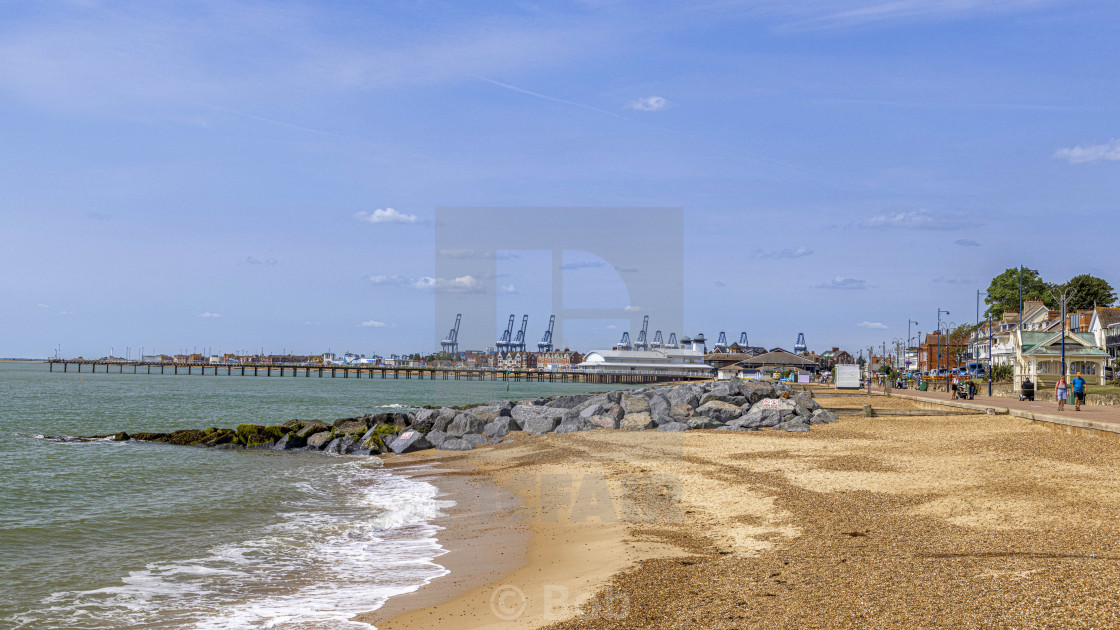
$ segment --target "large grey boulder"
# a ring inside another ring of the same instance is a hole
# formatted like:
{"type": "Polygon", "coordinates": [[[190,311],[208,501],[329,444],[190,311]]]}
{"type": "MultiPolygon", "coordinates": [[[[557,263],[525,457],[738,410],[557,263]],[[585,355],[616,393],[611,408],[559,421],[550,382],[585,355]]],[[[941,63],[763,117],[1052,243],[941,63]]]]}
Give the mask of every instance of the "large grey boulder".
{"type": "Polygon", "coordinates": [[[623,394],[621,400],[621,405],[626,414],[648,412],[650,408],[649,403],[644,397],[635,395],[623,394]]]}
{"type": "Polygon", "coordinates": [[[682,385],[671,389],[668,394],[667,397],[671,405],[684,404],[692,408],[699,406],[699,397],[693,387],[689,385],[682,385]]]}
{"type": "Polygon", "coordinates": [[[732,384],[728,382],[709,383],[705,385],[705,391],[709,394],[717,396],[725,396],[734,394],[738,394],[738,388],[732,389],[732,384]]]}
{"type": "Polygon", "coordinates": [[[310,436],[307,440],[307,448],[314,450],[320,450],[325,446],[333,439],[331,431],[323,431],[310,436]]]}
{"type": "Polygon", "coordinates": [[[778,430],[790,432],[806,432],[810,431],[810,425],[803,418],[795,417],[780,423],[772,429],[776,431],[778,430]]]}
{"type": "Polygon", "coordinates": [[[621,405],[616,403],[605,409],[602,414],[614,418],[616,422],[621,420],[624,416],[625,412],[621,405]]]}
{"type": "Polygon", "coordinates": [[[670,412],[671,405],[666,397],[658,392],[649,396],[649,411],[655,424],[659,425],[665,423],[673,421],[670,412]]]}
{"type": "Polygon", "coordinates": [[[816,411],[822,407],[811,397],[802,393],[791,397],[795,404],[799,404],[807,408],[811,412],[816,411]]]}
{"type": "Polygon", "coordinates": [[[629,413],[628,411],[619,424],[619,428],[627,430],[644,430],[654,427],[651,415],[647,412],[637,412],[629,413]]]}
{"type": "Polygon", "coordinates": [[[447,434],[453,437],[461,437],[467,434],[481,434],[486,423],[478,417],[469,413],[460,413],[456,417],[448,426],[446,430],[447,434]]]}
{"type": "Polygon", "coordinates": [[[811,424],[823,424],[832,423],[838,421],[839,419],[838,415],[828,410],[821,408],[813,412],[810,418],[811,424]]]}
{"type": "Polygon", "coordinates": [[[432,446],[437,447],[446,440],[452,438],[446,432],[438,430],[433,430],[427,433],[425,437],[432,446]]]}
{"type": "Polygon", "coordinates": [[[793,400],[781,398],[768,398],[760,400],[752,405],[752,409],[761,408],[765,409],[768,408],[783,410],[794,411],[796,404],[793,400]]]}
{"type": "Polygon", "coordinates": [[[468,410],[469,413],[480,420],[485,424],[492,422],[498,417],[500,413],[498,409],[487,406],[481,406],[479,407],[475,407],[468,410]]]}
{"type": "Polygon", "coordinates": [[[485,436],[478,434],[465,434],[461,439],[466,442],[472,445],[472,447],[476,447],[487,442],[487,438],[485,436]]]}
{"type": "Polygon", "coordinates": [[[483,430],[483,434],[490,437],[503,437],[507,435],[512,431],[521,431],[521,426],[512,417],[504,416],[498,418],[484,426],[483,430]]]}
{"type": "Polygon", "coordinates": [[[554,431],[561,421],[561,417],[555,416],[545,416],[541,415],[532,417],[526,420],[523,424],[524,431],[534,434],[539,434],[548,433],[554,431]]]}
{"type": "Polygon", "coordinates": [[[672,403],[669,409],[669,416],[674,419],[680,421],[692,416],[695,408],[683,402],[672,403]]]}
{"type": "Polygon", "coordinates": [[[620,391],[612,391],[605,394],[608,402],[612,404],[616,404],[620,403],[622,392],[620,391]]]}
{"type": "Polygon", "coordinates": [[[793,395],[795,391],[789,384],[781,382],[774,383],[774,389],[776,393],[780,396],[788,397],[793,395]]]}
{"type": "Polygon", "coordinates": [[[738,419],[728,423],[729,426],[744,428],[773,427],[782,421],[782,410],[771,407],[754,406],[749,412],[738,419]]]}
{"type": "Polygon", "coordinates": [[[459,451],[464,451],[473,450],[474,445],[464,439],[460,438],[449,437],[437,447],[438,450],[459,451]]]}
{"type": "Polygon", "coordinates": [[[764,399],[773,398],[777,397],[773,386],[769,383],[758,381],[741,381],[739,384],[739,393],[747,398],[752,405],[764,399]]]}
{"type": "Polygon", "coordinates": [[[307,438],[316,433],[327,431],[328,433],[331,427],[323,422],[316,420],[311,420],[309,421],[302,421],[303,427],[297,432],[297,436],[301,438],[307,438]]]}
{"type": "Polygon", "coordinates": [[[407,430],[402,433],[388,445],[390,450],[397,454],[401,454],[430,448],[431,444],[424,434],[414,430],[407,430]]]}
{"type": "Polygon", "coordinates": [[[566,413],[566,409],[541,406],[517,405],[511,411],[511,416],[520,423],[522,427],[527,427],[528,422],[533,419],[555,419],[557,423],[566,413]]]}
{"type": "MultiPolygon", "coordinates": [[[[603,403],[595,401],[585,405],[583,408],[578,410],[578,415],[583,418],[587,419],[599,414],[603,411],[604,407],[603,403]]],[[[573,411],[577,411],[574,408],[573,411]]]]}
{"type": "Polygon", "coordinates": [[[574,408],[582,404],[592,397],[590,395],[569,395],[565,396],[556,396],[544,405],[555,408],[570,409],[574,408]]]}
{"type": "Polygon", "coordinates": [[[459,413],[457,410],[444,407],[440,409],[438,414],[433,423],[432,428],[433,430],[446,431],[448,427],[459,413]]]}
{"type": "Polygon", "coordinates": [[[702,415],[725,424],[741,416],[742,412],[740,406],[725,402],[714,400],[698,407],[695,411],[696,415],[702,415]]]}
{"type": "Polygon", "coordinates": [[[691,427],[687,424],[676,422],[669,422],[658,425],[657,430],[660,431],[688,431],[691,427]]]}
{"type": "Polygon", "coordinates": [[[355,442],[355,437],[348,434],[341,437],[336,437],[323,449],[326,454],[340,455],[344,454],[355,442]]]}
{"type": "Polygon", "coordinates": [[[433,427],[435,420],[439,417],[440,409],[422,409],[416,413],[409,427],[423,432],[430,431],[433,427]]]}
{"type": "Polygon", "coordinates": [[[606,429],[619,429],[619,420],[613,416],[605,415],[595,415],[587,419],[590,426],[606,429]]]}
{"type": "Polygon", "coordinates": [[[708,429],[714,429],[723,426],[718,422],[706,416],[695,416],[687,419],[685,423],[691,429],[699,430],[708,429]]]}
{"type": "Polygon", "coordinates": [[[578,414],[570,414],[565,416],[553,432],[556,433],[572,433],[584,430],[587,421],[578,414]]]}

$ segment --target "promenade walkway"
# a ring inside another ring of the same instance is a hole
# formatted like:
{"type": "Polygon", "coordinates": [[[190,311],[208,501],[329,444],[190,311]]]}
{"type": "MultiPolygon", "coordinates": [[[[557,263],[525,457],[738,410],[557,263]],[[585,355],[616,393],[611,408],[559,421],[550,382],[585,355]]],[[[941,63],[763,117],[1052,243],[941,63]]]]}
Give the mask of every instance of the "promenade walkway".
{"type": "MultiPolygon", "coordinates": [[[[1038,398],[1034,401],[1020,401],[1016,398],[1006,397],[991,397],[978,395],[972,400],[951,400],[951,393],[930,391],[924,392],[906,389],[900,390],[892,390],[892,395],[917,401],[925,401],[965,409],[982,409],[993,408],[1001,412],[1005,410],[1011,415],[1039,421],[1080,428],[1104,431],[1120,434],[1120,407],[1101,405],[1082,406],[1081,411],[1074,411],[1074,406],[1067,403],[1064,411],[1059,413],[1053,397],[1048,395],[1043,399],[1038,398]]],[[[876,387],[877,392],[882,390],[876,387]]]]}

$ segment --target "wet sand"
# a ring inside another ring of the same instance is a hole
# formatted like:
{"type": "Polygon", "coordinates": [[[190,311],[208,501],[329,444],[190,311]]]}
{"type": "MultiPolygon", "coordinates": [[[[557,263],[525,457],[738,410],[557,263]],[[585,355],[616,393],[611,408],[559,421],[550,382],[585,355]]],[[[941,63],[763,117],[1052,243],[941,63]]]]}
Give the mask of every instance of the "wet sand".
{"type": "MultiPolygon", "coordinates": [[[[411,462],[434,459],[485,485],[494,483],[518,496],[522,505],[506,512],[528,535],[524,557],[496,567],[495,547],[516,525],[498,526],[490,538],[447,541],[447,547],[469,549],[475,576],[437,580],[414,596],[426,607],[405,611],[394,601],[371,617],[380,628],[514,628],[737,628],[938,627],[1097,628],[1120,627],[1120,454],[1115,443],[1086,432],[1066,435],[1011,416],[842,417],[837,424],[814,426],[810,433],[750,432],[591,432],[518,438],[514,443],[458,454],[429,453],[410,457],[411,462]]],[[[820,399],[826,407],[852,407],[867,401],[866,397],[820,399]]],[[[874,398],[875,407],[914,408],[908,400],[874,398]]]]}

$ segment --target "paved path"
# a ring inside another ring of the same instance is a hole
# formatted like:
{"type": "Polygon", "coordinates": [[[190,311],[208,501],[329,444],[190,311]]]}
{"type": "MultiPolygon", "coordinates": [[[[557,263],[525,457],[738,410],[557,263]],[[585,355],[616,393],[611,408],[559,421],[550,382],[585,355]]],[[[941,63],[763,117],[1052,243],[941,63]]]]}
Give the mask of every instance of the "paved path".
{"type": "Polygon", "coordinates": [[[971,409],[996,408],[1018,417],[1075,427],[1120,433],[1120,407],[1103,405],[1082,406],[1081,411],[1074,411],[1074,406],[1067,403],[1064,412],[1058,413],[1057,404],[1050,395],[1044,400],[1038,398],[1034,401],[1020,401],[1016,398],[1004,397],[991,397],[978,395],[972,400],[951,400],[951,394],[943,392],[908,390],[892,390],[892,395],[919,401],[927,401],[950,406],[971,409]]]}

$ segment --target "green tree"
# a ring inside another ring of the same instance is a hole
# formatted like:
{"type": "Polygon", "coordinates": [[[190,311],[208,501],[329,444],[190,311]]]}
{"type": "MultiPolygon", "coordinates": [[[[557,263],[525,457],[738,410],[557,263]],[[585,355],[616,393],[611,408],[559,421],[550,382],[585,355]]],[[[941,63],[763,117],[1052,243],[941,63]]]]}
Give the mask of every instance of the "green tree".
{"type": "MultiPolygon", "coordinates": [[[[1017,312],[1019,308],[1019,268],[1010,268],[992,279],[985,302],[989,307],[986,312],[994,319],[999,319],[1005,311],[1017,312]]],[[[1024,301],[1034,299],[1042,300],[1051,308],[1055,307],[1055,302],[1049,290],[1051,286],[1042,279],[1037,270],[1025,268],[1022,271],[1022,297],[1024,301]]]]}
{"type": "Polygon", "coordinates": [[[1113,305],[1118,300],[1113,288],[1107,281],[1088,274],[1082,274],[1072,278],[1058,289],[1071,289],[1067,310],[1072,311],[1092,308],[1094,305],[1108,307],[1113,305]]]}

